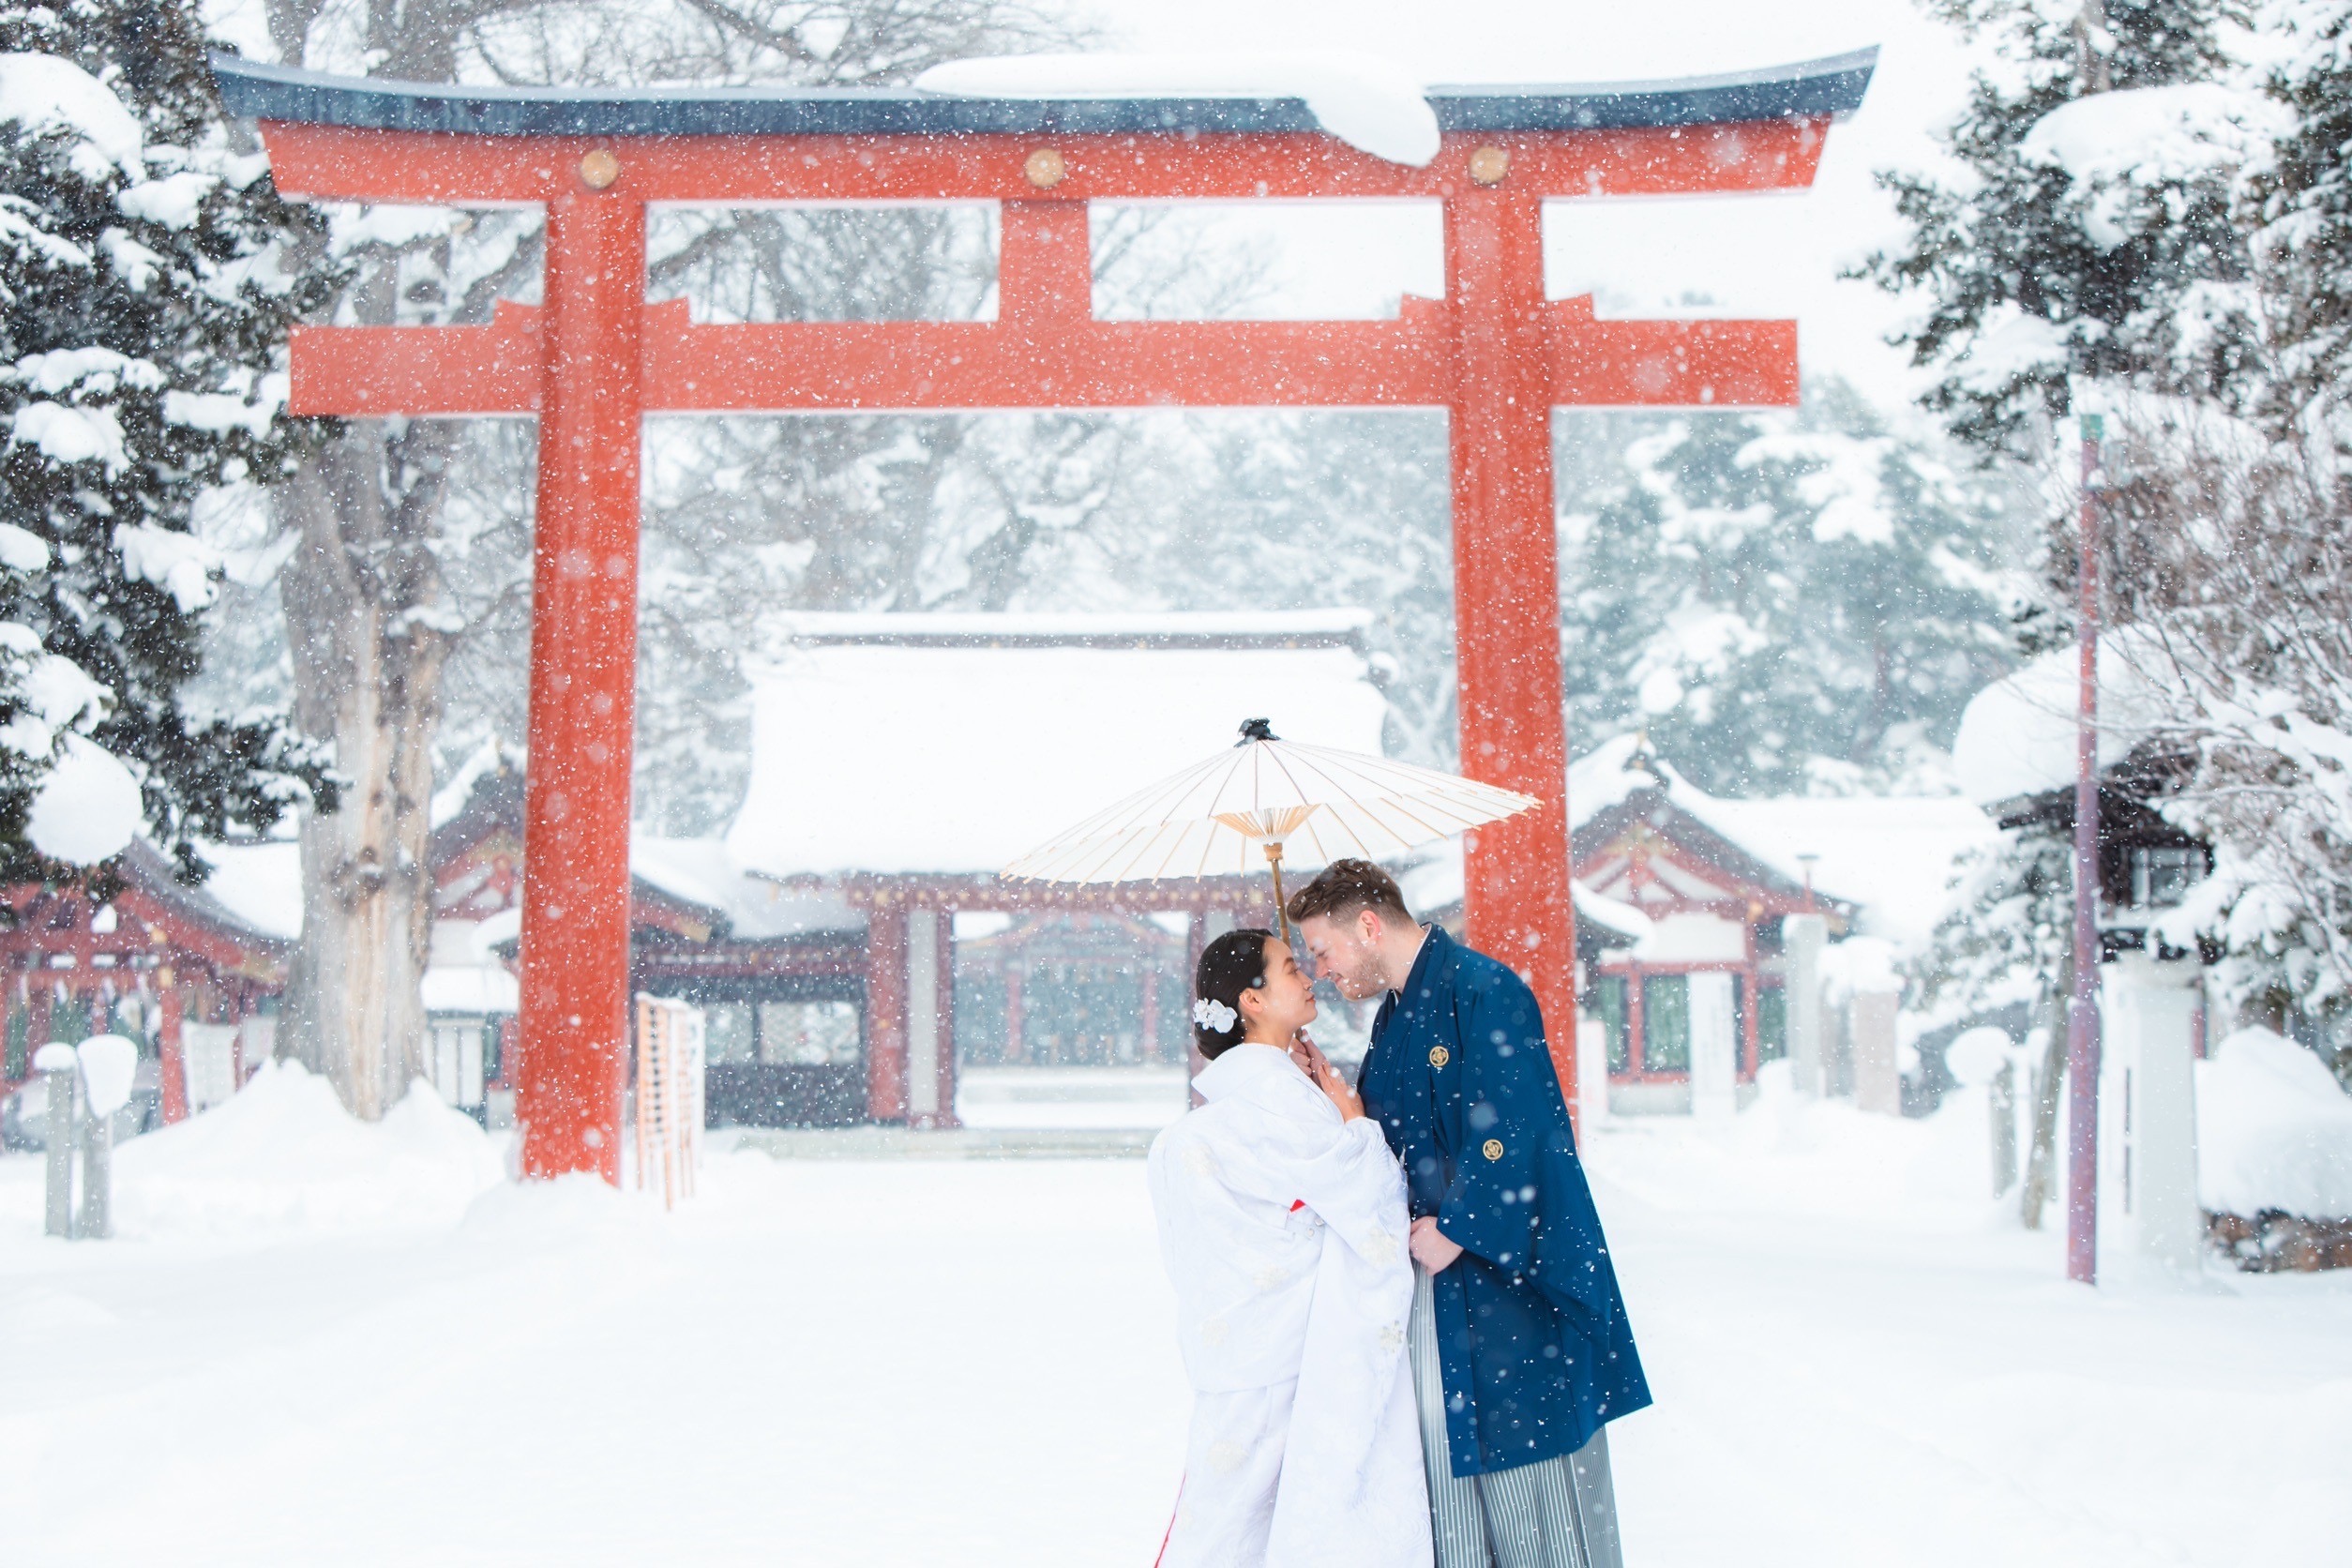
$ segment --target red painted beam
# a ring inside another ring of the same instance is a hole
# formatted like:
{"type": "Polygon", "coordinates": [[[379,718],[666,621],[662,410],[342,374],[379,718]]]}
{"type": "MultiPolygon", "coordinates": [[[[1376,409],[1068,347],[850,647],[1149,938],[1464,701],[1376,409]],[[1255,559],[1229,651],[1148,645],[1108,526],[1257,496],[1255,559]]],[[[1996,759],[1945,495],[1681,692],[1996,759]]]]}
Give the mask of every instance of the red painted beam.
{"type": "MultiPolygon", "coordinates": [[[[642,399],[648,412],[771,412],[1223,406],[1445,407],[1455,396],[1451,313],[1443,303],[1409,298],[1398,321],[1277,323],[1177,322],[1111,323],[1060,317],[982,323],[691,324],[685,301],[657,302],[645,309],[642,399]]],[[[544,369],[535,309],[505,305],[493,327],[297,328],[292,348],[294,413],[354,416],[535,414],[544,369]]],[[[1797,401],[1796,324],[1772,321],[1595,321],[1582,299],[1550,303],[1545,397],[1553,404],[1593,406],[1785,406],[1797,401]]]]}
{"type": "Polygon", "coordinates": [[[501,300],[490,325],[379,327],[294,326],[290,335],[290,409],[299,414],[334,414],[347,416],[524,415],[537,413],[546,374],[539,309],[501,300]]]}
{"type": "Polygon", "coordinates": [[[544,203],[566,192],[580,157],[601,148],[619,158],[620,177],[609,194],[626,200],[722,205],[807,203],[1070,202],[1289,198],[1440,199],[1476,188],[1467,171],[1471,153],[1491,145],[1510,154],[1510,184],[1521,193],[1547,197],[1754,191],[1804,188],[1813,182],[1828,122],[1804,119],[1682,128],[1447,136],[1431,165],[1418,169],[1384,161],[1320,134],[1097,136],[520,138],[389,131],[271,121],[262,127],[280,192],[321,199],[463,205],[544,203]],[[1041,191],[1025,173],[1028,156],[1045,146],[1063,154],[1064,175],[1041,191]]]}

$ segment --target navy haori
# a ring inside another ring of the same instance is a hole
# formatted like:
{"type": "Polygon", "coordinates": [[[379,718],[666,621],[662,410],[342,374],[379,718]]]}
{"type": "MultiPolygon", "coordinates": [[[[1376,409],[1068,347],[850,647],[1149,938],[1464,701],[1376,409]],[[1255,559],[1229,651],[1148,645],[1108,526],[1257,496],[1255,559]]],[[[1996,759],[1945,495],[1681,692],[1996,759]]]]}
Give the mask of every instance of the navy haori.
{"type": "Polygon", "coordinates": [[[1452,1464],[1457,1477],[1494,1472],[1576,1452],[1605,1424],[1651,1403],[1591,1194],[1579,1160],[1535,996],[1512,970],[1431,927],[1404,989],[1382,1003],[1360,1078],[1360,1093],[1405,1168],[1413,1217],[1431,1216],[1465,1254],[1433,1280],[1452,1464]]]}

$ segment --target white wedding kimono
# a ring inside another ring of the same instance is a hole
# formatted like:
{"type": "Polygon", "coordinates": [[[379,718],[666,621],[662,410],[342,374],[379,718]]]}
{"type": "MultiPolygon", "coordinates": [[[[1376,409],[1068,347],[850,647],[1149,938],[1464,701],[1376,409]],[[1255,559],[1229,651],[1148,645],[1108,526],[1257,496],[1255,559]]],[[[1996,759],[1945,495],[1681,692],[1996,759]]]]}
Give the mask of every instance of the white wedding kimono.
{"type": "Polygon", "coordinates": [[[1151,1148],[1149,1176],[1166,1264],[1177,1294],[1183,1355],[1197,1394],[1184,1479],[1162,1568],[1429,1568],[1432,1542],[1416,1407],[1404,1359],[1413,1291],[1403,1176],[1373,1119],[1349,1122],[1281,1048],[1244,1043],[1218,1056],[1194,1080],[1207,1102],[1164,1131],[1151,1148]]]}

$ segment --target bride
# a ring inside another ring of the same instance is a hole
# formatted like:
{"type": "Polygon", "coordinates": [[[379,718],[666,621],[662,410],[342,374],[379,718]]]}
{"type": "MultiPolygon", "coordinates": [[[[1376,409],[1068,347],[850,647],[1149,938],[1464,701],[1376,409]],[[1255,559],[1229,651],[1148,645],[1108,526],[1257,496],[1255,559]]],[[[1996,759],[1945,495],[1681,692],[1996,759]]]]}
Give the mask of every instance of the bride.
{"type": "Polygon", "coordinates": [[[1166,1264],[1176,1291],[1183,1356],[1196,1394],[1182,1493],[1161,1560],[1165,1568],[1285,1568],[1327,1563],[1360,1568],[1428,1568],[1433,1546],[1414,1398],[1403,1364],[1414,1284],[1407,1246],[1406,1190],[1398,1166],[1357,1096],[1300,1031],[1317,1016],[1310,984],[1284,941],[1251,928],[1218,937],[1202,955],[1196,976],[1195,1035],[1209,1063],[1194,1081],[1206,1102],[1163,1132],[1150,1150],[1149,1177],[1166,1264]]]}

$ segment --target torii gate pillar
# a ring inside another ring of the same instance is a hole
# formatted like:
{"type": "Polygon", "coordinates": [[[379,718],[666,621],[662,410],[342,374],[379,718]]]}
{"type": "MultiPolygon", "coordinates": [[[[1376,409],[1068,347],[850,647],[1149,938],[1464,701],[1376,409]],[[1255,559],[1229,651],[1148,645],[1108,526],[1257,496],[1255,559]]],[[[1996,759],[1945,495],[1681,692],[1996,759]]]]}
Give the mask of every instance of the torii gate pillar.
{"type": "Polygon", "coordinates": [[[1285,406],[1443,408],[1451,423],[1462,766],[1469,776],[1539,797],[1543,807],[1475,835],[1466,885],[1470,940],[1527,975],[1545,1011],[1563,1094],[1575,1106],[1576,1003],[1550,427],[1554,406],[1785,405],[1797,400],[1795,324],[1783,321],[1597,321],[1591,301],[1545,298],[1541,218],[1546,199],[1789,188],[1811,182],[1830,122],[1859,105],[1876,53],[1772,72],[1618,89],[1485,89],[1432,94],[1443,144],[1427,168],[1390,165],[1325,137],[1297,99],[976,100],[907,93],[576,96],[324,78],[218,58],[214,69],[231,112],[261,120],[281,191],[346,201],[542,205],[548,213],[544,308],[502,307],[488,326],[297,328],[290,351],[294,412],[354,416],[535,415],[541,420],[535,545],[519,1116],[527,1175],[592,1170],[616,1181],[625,1068],[640,450],[645,413],[1285,406]],[[1445,211],[1447,298],[1408,301],[1395,322],[1098,322],[1091,309],[1090,202],[1327,198],[1438,200],[1445,211]],[[646,204],[994,202],[1003,213],[997,322],[693,324],[683,302],[644,301],[646,204]]]}
{"type": "Polygon", "coordinates": [[[645,207],[581,186],[549,202],[546,232],[545,383],[540,398],[525,814],[527,880],[522,964],[522,1066],[516,1101],[526,1170],[535,1174],[594,1168],[616,1183],[626,1057],[631,791],[636,661],[645,207]]]}
{"type": "Polygon", "coordinates": [[[1515,967],[1530,983],[1544,1013],[1564,1095],[1575,1105],[1575,955],[1565,775],[1567,760],[1560,653],[1547,312],[1544,290],[1541,196],[1498,186],[1470,188],[1447,204],[1446,278],[1457,335],[1457,391],[1449,406],[1460,753],[1466,774],[1538,797],[1539,808],[1478,831],[1465,857],[1466,936],[1470,944],[1515,967]],[[1562,867],[1560,876],[1529,875],[1529,867],[1562,867]]]}

